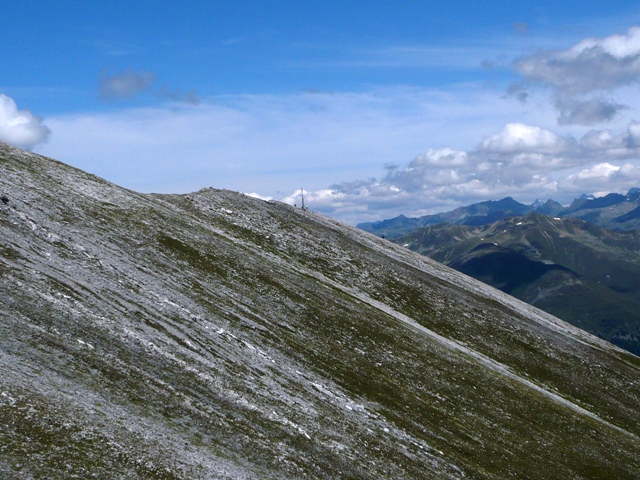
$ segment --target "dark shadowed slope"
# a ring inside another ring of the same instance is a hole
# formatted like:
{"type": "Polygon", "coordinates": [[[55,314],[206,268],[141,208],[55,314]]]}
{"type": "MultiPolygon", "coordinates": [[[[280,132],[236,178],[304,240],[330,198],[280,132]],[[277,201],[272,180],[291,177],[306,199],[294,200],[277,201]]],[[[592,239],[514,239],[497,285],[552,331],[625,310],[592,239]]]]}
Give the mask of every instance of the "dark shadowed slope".
{"type": "Polygon", "coordinates": [[[638,478],[640,474],[640,359],[485,285],[408,250],[313,213],[210,188],[190,195],[139,195],[52,160],[2,145],[0,149],[0,191],[10,201],[0,207],[0,475],[9,478],[394,478],[638,478]]]}

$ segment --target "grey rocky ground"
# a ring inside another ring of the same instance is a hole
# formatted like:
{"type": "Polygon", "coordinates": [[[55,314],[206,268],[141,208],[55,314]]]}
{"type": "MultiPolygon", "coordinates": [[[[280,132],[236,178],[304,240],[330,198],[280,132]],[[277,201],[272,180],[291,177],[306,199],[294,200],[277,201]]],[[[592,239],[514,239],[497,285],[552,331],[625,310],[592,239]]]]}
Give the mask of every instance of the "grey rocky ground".
{"type": "Polygon", "coordinates": [[[60,163],[1,144],[0,149],[0,191],[9,201],[0,205],[0,476],[17,478],[640,478],[640,359],[487,286],[396,245],[314,213],[221,190],[205,189],[189,195],[141,195],[60,163]]]}

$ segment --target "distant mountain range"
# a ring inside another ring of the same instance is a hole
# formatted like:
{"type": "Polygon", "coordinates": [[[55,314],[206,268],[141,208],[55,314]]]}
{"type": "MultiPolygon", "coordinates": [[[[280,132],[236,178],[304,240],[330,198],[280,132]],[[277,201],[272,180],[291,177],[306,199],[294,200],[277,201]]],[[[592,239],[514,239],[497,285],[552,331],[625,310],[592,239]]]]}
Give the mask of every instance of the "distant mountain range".
{"type": "Polygon", "coordinates": [[[558,218],[569,217],[580,219],[608,229],[627,230],[640,229],[640,188],[633,188],[625,195],[613,193],[605,196],[596,198],[592,196],[584,195],[574,200],[570,206],[566,207],[551,199],[545,202],[537,201],[530,205],[523,204],[509,197],[496,201],[486,201],[458,208],[449,212],[412,218],[401,215],[392,219],[357,224],[357,228],[391,239],[399,237],[417,228],[444,223],[473,226],[487,225],[503,219],[535,212],[558,218]]]}
{"type": "Polygon", "coordinates": [[[403,217],[358,226],[388,237],[411,249],[454,268],[544,310],[609,341],[640,355],[640,235],[640,231],[630,229],[640,225],[640,189],[631,189],[627,195],[613,194],[598,198],[583,196],[566,208],[551,200],[527,206],[509,198],[459,208],[451,212],[411,219],[403,217]],[[411,228],[419,223],[427,226],[411,228]]]}

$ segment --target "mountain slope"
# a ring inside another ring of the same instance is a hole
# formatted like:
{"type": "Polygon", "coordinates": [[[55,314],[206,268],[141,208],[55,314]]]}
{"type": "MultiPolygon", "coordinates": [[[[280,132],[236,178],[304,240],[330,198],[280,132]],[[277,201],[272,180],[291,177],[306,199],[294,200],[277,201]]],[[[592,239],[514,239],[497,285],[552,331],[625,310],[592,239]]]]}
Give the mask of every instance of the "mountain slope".
{"type": "Polygon", "coordinates": [[[557,215],[562,217],[568,216],[586,221],[602,227],[619,230],[621,229],[628,230],[640,228],[640,217],[634,213],[640,206],[640,193],[635,189],[630,189],[627,195],[612,193],[603,197],[587,199],[576,199],[568,209],[560,211],[557,215]]]}
{"type": "Polygon", "coordinates": [[[0,190],[9,202],[0,206],[0,474],[8,478],[504,478],[637,478],[640,474],[640,359],[459,273],[395,245],[316,214],[277,203],[268,203],[231,192],[208,189],[188,195],[140,195],[49,159],[0,144],[0,190]]]}
{"type": "Polygon", "coordinates": [[[626,348],[640,355],[640,319],[637,314],[640,308],[640,231],[611,231],[572,218],[554,219],[535,213],[523,217],[516,217],[479,228],[448,225],[444,224],[415,231],[397,240],[420,252],[547,311],[573,324],[626,348]]]}
{"type": "MultiPolygon", "coordinates": [[[[486,201],[459,208],[452,211],[414,218],[409,218],[403,215],[390,219],[375,222],[361,223],[356,226],[365,231],[390,238],[396,238],[418,228],[443,223],[448,223],[462,225],[485,225],[512,216],[522,215],[532,211],[533,207],[522,204],[509,197],[496,201],[486,201]]],[[[543,208],[551,208],[551,204],[547,202],[543,208]]]]}

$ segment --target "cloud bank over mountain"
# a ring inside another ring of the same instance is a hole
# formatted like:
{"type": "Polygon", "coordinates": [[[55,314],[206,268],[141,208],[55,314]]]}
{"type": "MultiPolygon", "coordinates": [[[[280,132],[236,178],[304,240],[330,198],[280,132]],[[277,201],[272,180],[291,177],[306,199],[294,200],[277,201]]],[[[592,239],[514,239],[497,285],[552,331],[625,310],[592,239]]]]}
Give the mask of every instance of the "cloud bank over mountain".
{"type": "MultiPolygon", "coordinates": [[[[566,202],[583,192],[606,193],[612,191],[624,191],[640,184],[640,169],[637,162],[640,151],[640,123],[632,122],[623,133],[614,134],[609,130],[592,130],[579,139],[539,127],[518,123],[507,124],[502,130],[486,137],[473,149],[466,151],[447,147],[428,150],[404,166],[387,168],[385,176],[364,181],[343,182],[326,189],[308,194],[308,201],[317,208],[332,215],[375,215],[377,210],[394,210],[398,213],[417,212],[422,205],[443,209],[471,200],[483,200],[510,195],[525,200],[532,200],[538,197],[552,197],[566,202]],[[363,204],[373,211],[364,211],[363,204]]],[[[286,200],[294,202],[295,194],[286,200]]]]}

